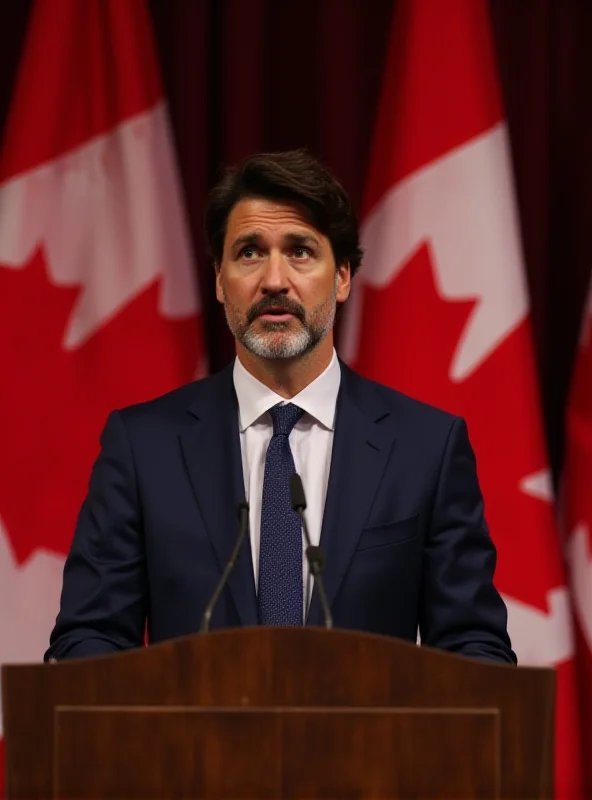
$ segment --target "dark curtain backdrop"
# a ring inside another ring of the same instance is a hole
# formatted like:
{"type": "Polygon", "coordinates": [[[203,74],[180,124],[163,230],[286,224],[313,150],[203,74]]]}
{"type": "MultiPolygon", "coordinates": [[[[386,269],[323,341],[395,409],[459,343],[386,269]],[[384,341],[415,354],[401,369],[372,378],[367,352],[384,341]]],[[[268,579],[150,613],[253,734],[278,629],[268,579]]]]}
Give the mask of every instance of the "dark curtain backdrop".
{"type": "MultiPolygon", "coordinates": [[[[149,0],[193,237],[205,310],[210,366],[216,370],[231,358],[232,343],[213,295],[213,273],[204,253],[201,220],[205,194],[221,167],[254,151],[306,146],[333,168],[358,205],[361,199],[390,24],[397,0],[149,0]]],[[[592,2],[588,0],[490,0],[498,63],[510,132],[527,270],[531,293],[535,339],[549,445],[556,474],[560,464],[564,407],[591,263],[589,239],[592,219],[592,2]]],[[[30,8],[31,0],[4,0],[0,5],[0,136],[4,127],[30,8]]]]}

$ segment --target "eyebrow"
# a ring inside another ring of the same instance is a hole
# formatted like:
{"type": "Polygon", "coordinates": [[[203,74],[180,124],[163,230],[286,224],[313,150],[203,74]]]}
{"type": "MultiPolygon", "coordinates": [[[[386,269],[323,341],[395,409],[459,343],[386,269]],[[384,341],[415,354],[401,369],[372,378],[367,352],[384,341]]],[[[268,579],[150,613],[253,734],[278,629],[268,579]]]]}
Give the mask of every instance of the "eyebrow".
{"type": "Polygon", "coordinates": [[[310,245],[319,246],[319,242],[316,237],[310,234],[296,233],[288,233],[285,238],[287,243],[293,246],[296,245],[310,245]]]}
{"type": "MultiPolygon", "coordinates": [[[[250,245],[259,245],[263,237],[261,233],[255,231],[251,231],[240,235],[234,241],[231,246],[231,252],[234,257],[242,247],[250,245]]],[[[285,235],[284,239],[284,243],[290,246],[301,246],[306,245],[319,246],[319,240],[311,234],[293,232],[285,235]]]]}

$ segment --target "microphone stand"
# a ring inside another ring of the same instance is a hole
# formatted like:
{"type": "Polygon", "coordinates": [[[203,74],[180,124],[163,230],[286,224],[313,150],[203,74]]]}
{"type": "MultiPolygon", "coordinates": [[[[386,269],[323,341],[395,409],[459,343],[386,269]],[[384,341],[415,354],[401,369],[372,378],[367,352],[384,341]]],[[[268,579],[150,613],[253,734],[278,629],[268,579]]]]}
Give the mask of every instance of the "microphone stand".
{"type": "Polygon", "coordinates": [[[309,565],[310,573],[315,577],[315,584],[318,588],[323,614],[325,627],[330,630],[333,626],[333,621],[326,594],[322,574],[324,563],[324,555],[321,547],[312,545],[304,512],[306,504],[301,478],[295,472],[290,478],[290,490],[293,509],[299,516],[301,520],[306,543],[306,554],[309,565]]]}
{"type": "Polygon", "coordinates": [[[249,506],[246,501],[242,501],[239,505],[239,511],[240,531],[229,559],[225,566],[224,570],[212,596],[206,607],[201,620],[200,633],[207,633],[210,628],[210,622],[213,611],[236,563],[241,547],[249,529],[249,506]]]}

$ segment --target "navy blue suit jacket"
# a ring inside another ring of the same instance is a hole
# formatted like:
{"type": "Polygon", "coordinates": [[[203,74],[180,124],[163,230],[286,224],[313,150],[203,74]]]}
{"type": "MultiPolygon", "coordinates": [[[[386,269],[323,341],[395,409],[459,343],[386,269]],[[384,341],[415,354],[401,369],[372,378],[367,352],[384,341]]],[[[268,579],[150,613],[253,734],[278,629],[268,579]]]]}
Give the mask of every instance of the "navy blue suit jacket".
{"type": "MultiPolygon", "coordinates": [[[[395,636],[415,642],[419,625],[422,643],[475,657],[515,663],[506,629],[506,608],[493,583],[496,553],[486,527],[475,462],[464,421],[359,376],[342,364],[331,467],[321,537],[325,555],[325,582],[335,626],[395,636]]],[[[102,654],[142,645],[147,621],[151,643],[195,632],[238,534],[237,505],[244,495],[238,424],[238,408],[230,366],[219,373],[151,401],[111,413],[103,432],[101,453],[95,465],[66,563],[60,609],[45,657],[59,659],[102,654]]],[[[213,616],[212,629],[258,623],[250,545],[248,539],[213,616]]],[[[306,624],[323,624],[319,596],[314,590],[306,624]]]]}

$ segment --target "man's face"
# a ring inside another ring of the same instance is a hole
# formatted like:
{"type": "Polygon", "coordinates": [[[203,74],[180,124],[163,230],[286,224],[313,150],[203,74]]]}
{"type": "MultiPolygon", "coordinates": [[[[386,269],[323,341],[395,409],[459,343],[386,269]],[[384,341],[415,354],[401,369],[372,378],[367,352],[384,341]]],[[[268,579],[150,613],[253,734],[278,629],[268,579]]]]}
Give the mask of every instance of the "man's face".
{"type": "Polygon", "coordinates": [[[217,299],[224,305],[228,325],[238,342],[249,351],[262,358],[275,359],[296,357],[310,351],[328,336],[332,345],[332,332],[337,304],[346,301],[350,290],[350,272],[348,264],[337,269],[329,240],[308,222],[295,205],[258,198],[247,198],[238,202],[229,215],[221,264],[217,265],[216,284],[217,299]]]}

